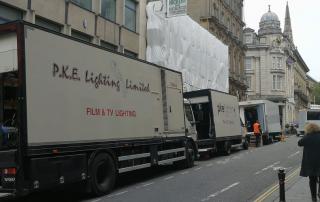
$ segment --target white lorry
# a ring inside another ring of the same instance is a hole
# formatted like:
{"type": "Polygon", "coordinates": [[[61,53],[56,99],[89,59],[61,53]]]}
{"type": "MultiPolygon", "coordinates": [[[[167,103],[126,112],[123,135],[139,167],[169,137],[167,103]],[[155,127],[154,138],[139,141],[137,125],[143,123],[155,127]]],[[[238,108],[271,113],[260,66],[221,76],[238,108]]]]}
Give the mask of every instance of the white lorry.
{"type": "Polygon", "coordinates": [[[248,133],[253,133],[253,124],[258,120],[260,124],[261,129],[263,138],[263,144],[267,144],[271,142],[276,139],[279,140],[281,133],[281,127],[279,109],[279,104],[266,100],[252,100],[248,101],[244,101],[239,103],[240,109],[240,116],[242,121],[247,128],[248,133]]]}
{"type": "Polygon", "coordinates": [[[307,123],[314,123],[319,125],[320,127],[320,109],[307,109],[305,110],[300,110],[299,113],[298,132],[297,135],[303,135],[304,133],[304,128],[307,123]]]}
{"type": "Polygon", "coordinates": [[[23,22],[17,22],[0,25],[0,119],[1,125],[0,162],[0,192],[12,193],[19,196],[36,190],[47,189],[62,185],[82,182],[97,196],[110,192],[115,183],[118,174],[144,168],[171,163],[176,163],[186,167],[192,167],[196,153],[196,146],[192,139],[187,137],[183,103],[182,78],[181,73],[139,60],[126,57],[120,54],[110,52],[98,46],[88,43],[23,22]]]}
{"type": "Polygon", "coordinates": [[[189,122],[196,126],[197,135],[195,140],[198,146],[199,153],[207,153],[212,154],[217,151],[221,151],[228,155],[230,154],[232,148],[242,146],[242,140],[238,101],[236,97],[223,92],[207,89],[194,91],[184,93],[184,97],[188,102],[192,109],[193,110],[186,110],[187,114],[193,111],[194,116],[190,115],[187,115],[189,122]],[[193,116],[195,119],[191,120],[193,116]]]}

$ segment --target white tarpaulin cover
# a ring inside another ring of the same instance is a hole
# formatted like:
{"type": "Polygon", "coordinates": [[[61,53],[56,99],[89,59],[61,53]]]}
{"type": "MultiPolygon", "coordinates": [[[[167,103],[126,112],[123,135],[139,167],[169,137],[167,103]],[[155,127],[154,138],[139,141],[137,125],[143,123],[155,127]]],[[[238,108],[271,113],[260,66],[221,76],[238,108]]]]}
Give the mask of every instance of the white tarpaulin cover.
{"type": "Polygon", "coordinates": [[[147,14],[148,18],[147,25],[147,42],[148,44],[146,57],[147,61],[172,69],[182,72],[184,81],[184,90],[187,91],[202,89],[214,89],[228,93],[229,89],[228,80],[229,71],[228,70],[229,65],[228,60],[228,47],[194,21],[188,16],[182,16],[169,18],[165,18],[165,14],[162,8],[162,3],[160,2],[150,2],[147,6],[147,14]]]}

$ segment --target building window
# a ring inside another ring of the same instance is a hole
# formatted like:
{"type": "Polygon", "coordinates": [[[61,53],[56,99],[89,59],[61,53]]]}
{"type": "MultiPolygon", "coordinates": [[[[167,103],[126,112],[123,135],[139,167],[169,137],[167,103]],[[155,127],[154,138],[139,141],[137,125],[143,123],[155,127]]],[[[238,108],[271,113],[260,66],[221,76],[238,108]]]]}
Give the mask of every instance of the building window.
{"type": "Polygon", "coordinates": [[[101,0],[101,15],[105,18],[114,22],[116,21],[116,0],[101,0]]]}
{"type": "Polygon", "coordinates": [[[213,11],[214,11],[213,15],[218,18],[219,15],[217,6],[214,2],[213,7],[213,11]]]}
{"type": "Polygon", "coordinates": [[[245,35],[245,43],[248,44],[252,43],[252,39],[251,35],[247,34],[249,35],[245,35]]]}
{"type": "Polygon", "coordinates": [[[247,76],[246,79],[246,83],[248,87],[248,90],[251,90],[252,89],[251,80],[251,76],[247,76]]]}
{"type": "Polygon", "coordinates": [[[279,75],[273,75],[273,88],[271,89],[276,90],[282,90],[283,88],[283,76],[279,75]]]}
{"type": "Polygon", "coordinates": [[[230,32],[231,29],[230,18],[228,16],[227,21],[227,27],[230,32]]]}
{"type": "Polygon", "coordinates": [[[224,23],[224,13],[225,12],[221,11],[221,15],[220,18],[221,16],[220,20],[222,23],[223,25],[224,23]]]}
{"type": "Polygon", "coordinates": [[[81,7],[91,11],[92,9],[92,0],[70,0],[81,7]]]}
{"type": "Polygon", "coordinates": [[[246,57],[245,60],[245,69],[247,70],[251,70],[252,68],[252,59],[250,57],[246,57]]]}
{"type": "Polygon", "coordinates": [[[115,45],[108,42],[102,41],[100,41],[100,45],[105,48],[112,51],[117,51],[118,49],[119,48],[115,45]]]}
{"type": "Polygon", "coordinates": [[[282,69],[282,57],[277,57],[277,67],[278,69],[282,69]]]}
{"type": "Polygon", "coordinates": [[[2,24],[8,22],[17,20],[21,20],[22,18],[22,11],[8,7],[5,6],[0,4],[0,24],[2,24]]]}
{"type": "Polygon", "coordinates": [[[264,37],[262,38],[260,38],[260,43],[262,44],[266,44],[266,38],[264,37]]]}
{"type": "Polygon", "coordinates": [[[125,3],[125,27],[132,31],[136,32],[136,2],[132,0],[126,0],[125,3]]]}
{"type": "Polygon", "coordinates": [[[72,30],[71,32],[71,36],[78,39],[88,42],[91,42],[92,41],[92,37],[88,35],[75,30],[72,30]]]}
{"type": "Polygon", "coordinates": [[[133,58],[137,58],[138,56],[138,54],[136,53],[125,49],[124,52],[125,55],[133,58]]]}
{"type": "Polygon", "coordinates": [[[35,25],[36,24],[40,26],[51,30],[57,32],[61,32],[62,26],[58,24],[53,22],[40,17],[36,17],[35,21],[35,25]]]}
{"type": "Polygon", "coordinates": [[[235,34],[235,23],[232,23],[232,27],[231,31],[233,34],[234,36],[235,34]]]}
{"type": "Polygon", "coordinates": [[[272,57],[272,68],[275,69],[276,69],[276,57],[272,57]]]}
{"type": "Polygon", "coordinates": [[[282,57],[277,57],[273,56],[272,59],[272,68],[275,69],[282,69],[282,57]]]}

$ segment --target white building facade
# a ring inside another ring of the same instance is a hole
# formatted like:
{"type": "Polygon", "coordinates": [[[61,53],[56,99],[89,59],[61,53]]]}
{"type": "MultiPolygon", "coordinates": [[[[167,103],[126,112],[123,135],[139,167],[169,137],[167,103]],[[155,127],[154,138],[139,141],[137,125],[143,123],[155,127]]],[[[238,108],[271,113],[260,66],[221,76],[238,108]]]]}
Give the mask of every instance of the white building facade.
{"type": "Polygon", "coordinates": [[[287,123],[293,122],[297,121],[296,116],[295,87],[295,81],[294,81],[296,69],[298,67],[296,55],[297,51],[293,43],[291,25],[288,4],[287,6],[285,26],[284,32],[281,31],[280,22],[277,15],[270,10],[262,16],[259,25],[259,29],[257,34],[253,29],[247,28],[244,31],[244,42],[247,47],[245,61],[245,73],[248,87],[247,94],[247,100],[264,99],[279,103],[279,109],[282,127],[287,123]]]}

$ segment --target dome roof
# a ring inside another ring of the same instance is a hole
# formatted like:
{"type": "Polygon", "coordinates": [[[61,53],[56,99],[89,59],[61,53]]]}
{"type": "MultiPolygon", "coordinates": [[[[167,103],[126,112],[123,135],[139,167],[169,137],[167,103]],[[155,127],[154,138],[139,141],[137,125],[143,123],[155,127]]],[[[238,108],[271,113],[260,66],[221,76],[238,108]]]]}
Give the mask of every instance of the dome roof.
{"type": "Polygon", "coordinates": [[[260,27],[258,33],[260,34],[258,35],[271,34],[276,34],[281,33],[280,22],[278,16],[273,11],[272,13],[269,6],[269,11],[262,16],[260,20],[259,27],[260,27]]]}
{"type": "Polygon", "coordinates": [[[276,15],[273,11],[272,13],[270,10],[262,16],[260,20],[260,22],[273,21],[279,21],[279,17],[278,19],[277,13],[276,15]]]}

